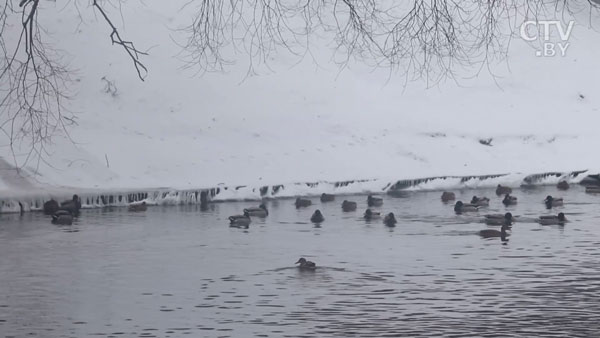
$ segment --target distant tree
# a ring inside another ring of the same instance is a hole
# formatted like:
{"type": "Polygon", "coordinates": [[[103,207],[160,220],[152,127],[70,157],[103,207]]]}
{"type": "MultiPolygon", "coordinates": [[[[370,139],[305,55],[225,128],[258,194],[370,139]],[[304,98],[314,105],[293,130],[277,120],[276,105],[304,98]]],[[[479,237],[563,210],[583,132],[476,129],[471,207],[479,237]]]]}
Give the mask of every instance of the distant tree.
{"type": "MultiPolygon", "coordinates": [[[[332,41],[333,60],[343,68],[351,61],[364,63],[373,67],[389,69],[410,79],[422,78],[434,83],[446,77],[453,77],[457,68],[466,67],[484,69],[491,61],[503,58],[507,52],[512,34],[524,20],[592,12],[598,9],[600,0],[405,0],[401,1],[381,0],[190,0],[184,7],[185,11],[195,13],[193,21],[182,30],[187,33],[187,39],[182,47],[188,66],[207,71],[222,71],[233,61],[228,55],[232,50],[246,52],[249,60],[248,74],[254,74],[256,64],[268,65],[270,58],[276,51],[285,50],[301,58],[309,56],[315,40],[332,41]]],[[[11,146],[27,144],[32,157],[43,158],[47,142],[56,131],[75,123],[74,116],[64,108],[70,86],[69,71],[62,62],[61,54],[45,43],[45,32],[38,24],[40,0],[5,0],[0,10],[0,129],[11,141],[11,146]],[[8,18],[16,15],[20,16],[22,25],[17,31],[7,23],[8,18]],[[8,36],[18,41],[9,44],[8,36]]],[[[142,60],[145,53],[123,38],[107,13],[106,6],[111,0],[89,0],[90,7],[95,10],[111,29],[110,40],[128,55],[139,78],[143,80],[147,72],[142,60]]],[[[118,4],[125,0],[112,0],[118,4]]]]}

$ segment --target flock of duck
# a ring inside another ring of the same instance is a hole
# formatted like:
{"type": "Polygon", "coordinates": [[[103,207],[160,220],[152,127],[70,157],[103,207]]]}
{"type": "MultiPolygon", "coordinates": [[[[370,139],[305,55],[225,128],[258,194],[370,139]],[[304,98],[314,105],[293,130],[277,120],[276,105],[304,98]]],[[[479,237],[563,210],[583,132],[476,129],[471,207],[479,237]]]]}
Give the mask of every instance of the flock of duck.
{"type": "MultiPolygon", "coordinates": [[[[499,238],[505,243],[516,218],[508,212],[503,214],[490,214],[484,215],[484,222],[491,226],[500,226],[500,230],[492,229],[484,229],[477,233],[483,238],[499,238]]],[[[454,213],[461,214],[479,211],[483,208],[488,207],[490,203],[490,198],[474,196],[468,204],[461,201],[456,201],[456,195],[452,192],[446,191],[441,194],[441,200],[445,203],[454,202],[454,213]]],[[[253,217],[265,218],[269,214],[266,205],[262,204],[257,207],[244,209],[242,214],[229,216],[230,226],[248,228],[253,217]]],[[[367,221],[381,218],[381,213],[375,211],[370,208],[383,206],[383,199],[369,194],[367,201],[368,207],[363,216],[367,221]]],[[[556,215],[547,215],[539,216],[535,221],[542,225],[564,225],[567,221],[564,213],[560,212],[556,215]]],[[[496,195],[503,196],[502,203],[506,206],[516,205],[519,199],[512,195],[512,188],[506,186],[498,185],[496,189],[496,195]]],[[[564,205],[563,198],[558,198],[548,195],[543,201],[547,209],[564,205]]],[[[309,261],[301,257],[296,263],[301,270],[315,270],[317,266],[314,262],[309,261]]],[[[357,202],[344,200],[341,205],[343,212],[357,211],[357,202]]],[[[319,224],[325,221],[323,214],[317,208],[310,218],[311,222],[319,224]]],[[[397,222],[394,214],[390,212],[383,219],[383,224],[393,228],[397,222]]],[[[295,202],[296,208],[305,208],[312,206],[312,200],[297,198],[295,202]]],[[[322,203],[335,201],[335,195],[323,193],[320,199],[322,203]]],[[[560,190],[565,190],[569,188],[567,181],[560,181],[556,187],[560,190]]],[[[600,187],[586,187],[586,192],[600,194],[600,187]]]]}
{"type": "MultiPolygon", "coordinates": [[[[71,225],[74,217],[78,215],[81,208],[81,200],[78,195],[73,195],[72,199],[59,203],[53,199],[44,203],[44,212],[52,217],[51,223],[62,225],[71,225]]],[[[491,238],[498,237],[505,242],[509,231],[516,220],[511,213],[501,214],[488,214],[484,216],[485,224],[493,226],[501,226],[500,230],[488,229],[479,231],[479,235],[484,238],[491,238]]],[[[253,217],[265,218],[270,214],[265,204],[261,204],[257,207],[243,209],[243,214],[229,216],[230,226],[235,227],[248,228],[253,217]]],[[[368,209],[363,214],[364,219],[369,221],[382,219],[383,224],[389,227],[394,227],[397,223],[394,213],[390,212],[383,217],[381,213],[370,208],[383,206],[383,199],[369,194],[367,198],[368,209]]],[[[461,214],[478,211],[482,208],[488,207],[490,203],[490,198],[474,196],[468,204],[459,200],[454,203],[454,210],[456,214],[461,214]]],[[[542,225],[564,225],[567,221],[565,214],[561,212],[556,215],[548,215],[540,216],[535,220],[542,225]]],[[[511,195],[512,189],[506,186],[498,185],[496,189],[496,195],[503,196],[502,202],[505,206],[516,205],[518,201],[517,197],[511,195]]],[[[558,198],[548,195],[544,201],[546,208],[550,209],[564,204],[563,198],[558,198]]],[[[316,270],[316,264],[301,257],[296,263],[301,270],[316,270]]],[[[342,212],[354,212],[357,208],[357,202],[345,200],[341,204],[342,212]]],[[[129,211],[135,212],[146,211],[147,207],[146,201],[129,204],[129,211]]],[[[324,223],[325,218],[321,211],[316,209],[309,220],[316,224],[324,223]]],[[[298,197],[295,202],[296,208],[306,208],[312,206],[312,200],[298,197]]],[[[456,195],[452,192],[446,191],[441,194],[441,202],[448,203],[456,201],[456,195]]],[[[320,198],[321,203],[327,203],[335,201],[335,195],[323,193],[320,198]]],[[[585,187],[587,193],[600,194],[600,186],[585,187]]],[[[565,190],[569,188],[569,184],[565,181],[560,181],[556,187],[560,190],[565,190]]]]}
{"type": "MultiPolygon", "coordinates": [[[[244,209],[242,214],[234,215],[229,217],[230,226],[237,227],[248,228],[251,222],[251,217],[255,217],[264,218],[268,216],[268,210],[265,204],[261,204],[257,207],[244,209]]],[[[367,203],[369,207],[364,214],[364,218],[367,220],[374,220],[382,218],[381,213],[369,209],[372,207],[379,207],[383,205],[383,199],[372,195],[367,196],[367,203]]],[[[353,201],[344,200],[341,205],[342,210],[345,212],[352,212],[357,210],[357,203],[353,201]]],[[[320,224],[324,222],[325,218],[320,210],[316,209],[309,220],[316,224],[320,224]]],[[[383,219],[383,224],[390,227],[394,227],[397,222],[394,213],[390,212],[383,219]]],[[[295,202],[296,209],[310,207],[312,204],[312,200],[301,198],[297,198],[295,202]]],[[[333,202],[335,199],[335,195],[323,193],[320,198],[322,203],[333,202]]]]}

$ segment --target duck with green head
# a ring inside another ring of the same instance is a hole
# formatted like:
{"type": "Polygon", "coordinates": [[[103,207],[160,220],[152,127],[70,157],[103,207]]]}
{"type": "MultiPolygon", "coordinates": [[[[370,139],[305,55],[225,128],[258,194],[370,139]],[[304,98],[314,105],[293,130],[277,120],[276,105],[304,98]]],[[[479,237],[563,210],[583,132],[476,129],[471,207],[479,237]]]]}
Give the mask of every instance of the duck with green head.
{"type": "Polygon", "coordinates": [[[478,211],[479,208],[475,205],[470,204],[466,204],[461,201],[457,201],[454,207],[454,211],[458,214],[460,214],[466,212],[474,212],[478,211]]]}
{"type": "Polygon", "coordinates": [[[394,213],[391,212],[385,216],[384,221],[383,221],[386,226],[391,227],[395,227],[395,226],[397,223],[394,213]]]}
{"type": "Polygon", "coordinates": [[[470,204],[480,207],[485,207],[489,206],[489,198],[485,197],[481,197],[473,196],[472,200],[471,200],[470,204]]]}
{"type": "Polygon", "coordinates": [[[311,217],[311,222],[316,223],[320,223],[324,222],[325,219],[320,210],[317,209],[313,214],[311,217]]]}
{"type": "Polygon", "coordinates": [[[234,215],[229,217],[230,225],[232,227],[239,227],[248,228],[251,221],[250,217],[246,215],[234,215]]]}
{"type": "Polygon", "coordinates": [[[545,205],[546,205],[547,209],[551,209],[552,207],[563,206],[564,203],[563,198],[554,198],[553,196],[549,195],[548,195],[544,201],[545,205]]]}
{"type": "Polygon", "coordinates": [[[314,262],[306,260],[306,259],[302,257],[294,264],[299,264],[298,267],[301,270],[314,270],[316,269],[316,265],[314,262]]]}
{"type": "Polygon", "coordinates": [[[479,231],[478,235],[484,238],[500,238],[504,242],[509,235],[506,231],[510,228],[506,225],[502,225],[500,231],[493,229],[487,229],[479,231]]]}
{"type": "Polygon", "coordinates": [[[517,197],[511,196],[510,194],[506,194],[502,202],[505,206],[514,205],[518,204],[517,203],[517,197]]]}

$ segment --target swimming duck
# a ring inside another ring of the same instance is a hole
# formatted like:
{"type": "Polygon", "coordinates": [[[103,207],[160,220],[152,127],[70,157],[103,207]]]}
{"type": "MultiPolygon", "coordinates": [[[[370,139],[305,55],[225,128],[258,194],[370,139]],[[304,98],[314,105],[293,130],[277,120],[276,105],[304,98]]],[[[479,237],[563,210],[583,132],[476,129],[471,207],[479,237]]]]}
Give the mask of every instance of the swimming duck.
{"type": "Polygon", "coordinates": [[[511,194],[506,194],[502,202],[505,206],[514,205],[518,204],[517,203],[517,197],[511,196],[509,195],[511,194]]]}
{"type": "Polygon", "coordinates": [[[73,220],[73,216],[72,215],[69,211],[65,210],[58,210],[52,215],[52,219],[51,223],[59,225],[72,225],[73,220]]]}
{"type": "Polygon", "coordinates": [[[331,194],[329,194],[323,193],[320,198],[321,202],[330,202],[335,200],[335,195],[331,194]]]}
{"type": "Polygon", "coordinates": [[[505,225],[509,227],[511,226],[514,220],[512,214],[508,212],[503,215],[501,214],[485,215],[485,223],[488,225],[500,225],[504,226],[505,225]]]}
{"type": "Polygon", "coordinates": [[[322,223],[325,219],[320,210],[317,209],[313,214],[311,217],[311,222],[316,223],[322,223]]]}
{"type": "Polygon", "coordinates": [[[79,195],[74,194],[71,200],[68,200],[61,203],[60,209],[69,211],[72,214],[77,214],[79,211],[81,207],[81,202],[78,196],[79,195]]]}
{"type": "Polygon", "coordinates": [[[512,193],[512,189],[509,187],[498,184],[496,191],[497,196],[504,195],[512,193]]]}
{"type": "Polygon", "coordinates": [[[469,204],[465,204],[461,201],[457,201],[454,207],[454,211],[459,214],[465,212],[473,212],[478,211],[478,207],[475,205],[469,204]]]}
{"type": "Polygon", "coordinates": [[[489,206],[489,198],[485,197],[481,197],[473,196],[472,201],[471,199],[471,204],[482,207],[483,206],[489,206]]]}
{"type": "Polygon", "coordinates": [[[294,264],[299,264],[298,267],[301,270],[314,270],[316,269],[316,265],[314,262],[306,260],[306,259],[302,257],[294,264]]]}
{"type": "Polygon", "coordinates": [[[137,212],[146,211],[147,209],[147,205],[145,201],[141,202],[143,203],[133,203],[129,205],[128,210],[133,212],[137,212]]]}
{"type": "Polygon", "coordinates": [[[536,221],[542,225],[561,225],[567,222],[567,220],[564,214],[565,213],[559,213],[558,215],[554,216],[555,215],[545,216],[540,216],[536,221]]]}
{"type": "Polygon", "coordinates": [[[374,212],[370,209],[367,209],[364,214],[364,219],[369,220],[376,219],[381,217],[381,213],[379,212],[374,212]]]}
{"type": "Polygon", "coordinates": [[[568,190],[569,188],[569,183],[567,181],[563,180],[562,180],[557,184],[557,188],[560,190],[568,190]]]}
{"type": "Polygon", "coordinates": [[[356,202],[344,200],[342,204],[342,210],[345,212],[355,211],[357,208],[357,204],[356,202]]]}
{"type": "Polygon", "coordinates": [[[380,206],[383,204],[383,199],[378,197],[374,197],[371,195],[369,195],[367,199],[367,202],[369,207],[380,206]]]}
{"type": "Polygon", "coordinates": [[[598,186],[588,186],[585,191],[587,192],[585,193],[600,194],[600,187],[598,186]]]}
{"type": "Polygon", "coordinates": [[[452,201],[455,200],[455,194],[452,192],[448,192],[446,191],[442,193],[441,200],[444,202],[452,201]]]}
{"type": "Polygon", "coordinates": [[[559,206],[563,206],[563,198],[555,198],[550,195],[548,195],[544,201],[545,204],[548,209],[550,209],[553,207],[559,206]]]}
{"type": "Polygon", "coordinates": [[[243,227],[248,228],[251,221],[250,217],[246,215],[235,215],[229,217],[230,222],[230,226],[235,227],[243,227]]]}
{"type": "Polygon", "coordinates": [[[383,221],[386,226],[391,227],[395,227],[395,226],[397,222],[394,214],[392,213],[390,213],[385,216],[384,221],[383,221]]]}
{"type": "Polygon", "coordinates": [[[500,231],[493,229],[487,229],[479,231],[479,235],[483,238],[501,238],[502,241],[506,241],[506,237],[510,236],[507,234],[508,226],[503,224],[500,231]]]}
{"type": "Polygon", "coordinates": [[[260,204],[259,207],[247,208],[242,211],[244,211],[244,215],[248,216],[261,217],[263,218],[268,216],[268,212],[267,208],[265,204],[260,204]]]}
{"type": "Polygon", "coordinates": [[[55,212],[59,210],[59,203],[53,199],[51,199],[43,204],[43,206],[44,214],[49,215],[53,215],[55,212]]]}
{"type": "Polygon", "coordinates": [[[295,202],[295,204],[296,208],[307,207],[311,205],[312,203],[311,201],[307,199],[297,198],[295,202]]]}

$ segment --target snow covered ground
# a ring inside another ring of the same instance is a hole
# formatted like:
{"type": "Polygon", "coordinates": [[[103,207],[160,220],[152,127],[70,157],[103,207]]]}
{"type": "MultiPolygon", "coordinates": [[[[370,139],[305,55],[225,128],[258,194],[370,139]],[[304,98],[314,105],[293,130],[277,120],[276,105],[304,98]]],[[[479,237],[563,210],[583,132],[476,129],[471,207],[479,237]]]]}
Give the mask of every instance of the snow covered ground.
{"type": "MultiPolygon", "coordinates": [[[[141,48],[150,48],[150,55],[143,59],[150,72],[146,82],[139,81],[130,61],[121,49],[110,45],[107,26],[87,7],[82,7],[83,23],[72,5],[46,2],[39,16],[59,49],[67,52],[71,67],[77,70],[74,98],[68,103],[77,116],[77,125],[70,129],[70,137],[55,136],[48,163],[29,163],[23,172],[26,184],[0,174],[0,193],[4,196],[38,193],[68,195],[73,191],[154,189],[158,188],[189,189],[244,185],[252,187],[299,182],[334,181],[369,179],[378,182],[446,175],[514,174],[489,182],[517,185],[525,175],[551,171],[587,170],[591,173],[600,173],[600,159],[594,150],[600,142],[598,107],[600,100],[597,82],[600,77],[600,44],[595,43],[600,36],[584,22],[575,25],[566,57],[536,57],[534,48],[518,39],[513,39],[508,60],[493,68],[494,78],[484,69],[479,76],[444,82],[429,88],[424,81],[406,82],[406,78],[353,63],[343,71],[329,61],[329,51],[317,52],[318,64],[309,58],[295,65],[292,57],[283,53],[272,60],[273,71],[261,67],[259,76],[246,77],[247,65],[243,55],[237,55],[239,62],[226,73],[208,73],[201,76],[183,67],[174,41],[182,38],[176,30],[189,15],[178,12],[184,1],[172,1],[156,4],[129,1],[123,4],[122,15],[112,10],[124,36],[141,48]],[[103,77],[113,82],[117,89],[116,96],[106,92],[103,77]],[[479,143],[490,138],[490,146],[479,143]]],[[[4,137],[0,135],[0,158],[9,166],[15,163],[4,137]]]]}

